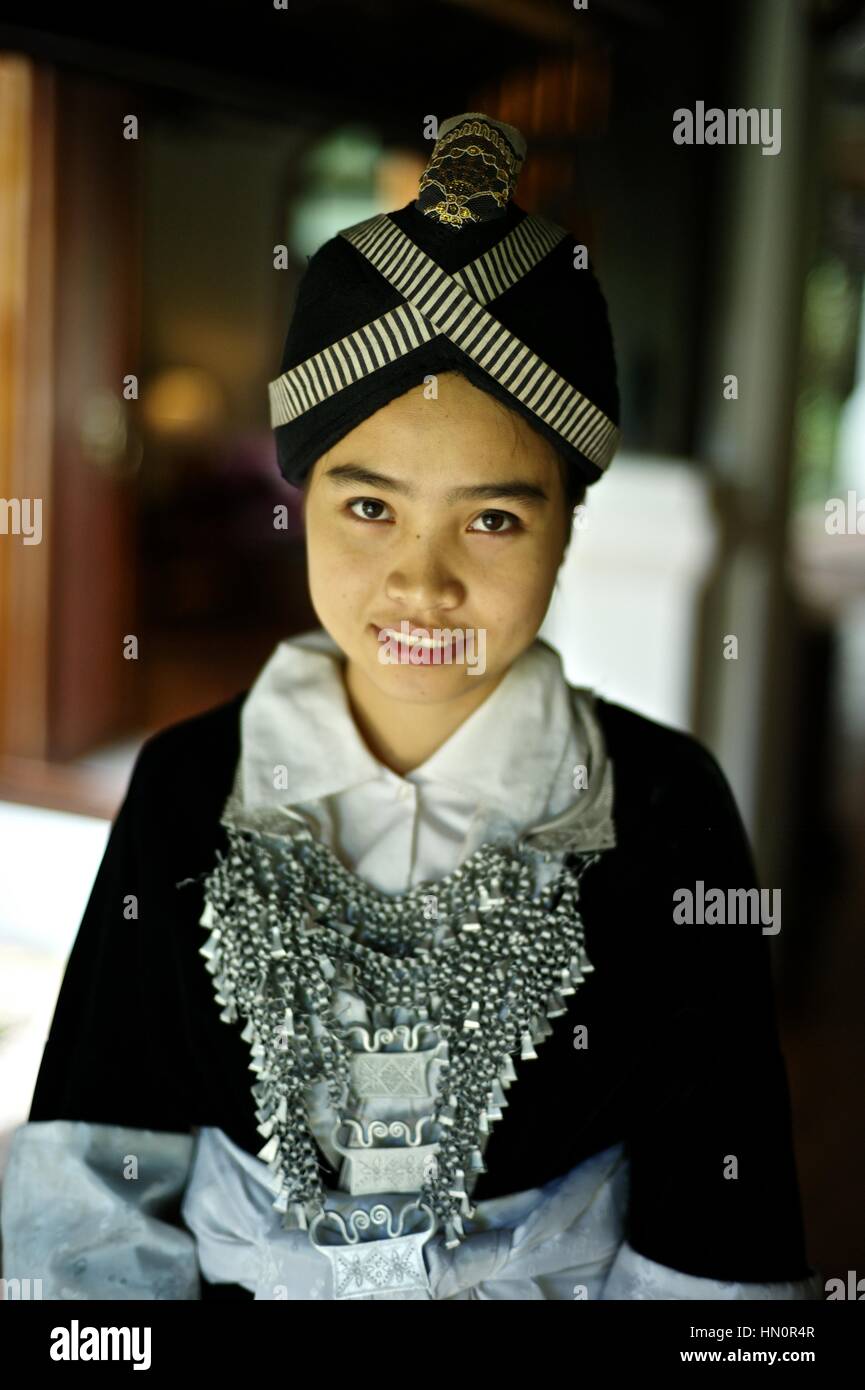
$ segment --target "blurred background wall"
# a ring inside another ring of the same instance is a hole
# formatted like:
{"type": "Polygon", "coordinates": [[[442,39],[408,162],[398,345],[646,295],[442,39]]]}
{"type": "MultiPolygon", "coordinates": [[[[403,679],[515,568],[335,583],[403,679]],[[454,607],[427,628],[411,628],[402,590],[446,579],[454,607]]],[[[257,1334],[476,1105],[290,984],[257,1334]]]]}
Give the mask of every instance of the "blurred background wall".
{"type": "Polygon", "coordinates": [[[852,0],[739,0],[709,9],[679,0],[594,0],[585,11],[548,0],[327,1],[289,0],[282,9],[221,7],[188,32],[169,5],[150,4],[131,30],[122,10],[54,17],[5,5],[0,39],[0,1146],[26,1113],[62,970],[137,749],[148,733],[246,689],[277,641],[312,626],[297,498],[277,473],[266,402],[305,258],[338,229],[411,200],[430,149],[424,122],[478,109],[518,125],[531,151],[516,197],[522,206],[561,222],[589,247],[610,305],[622,397],[623,446],[608,476],[590,495],[542,632],[561,649],[570,680],[697,735],[715,752],[733,785],[766,885],[783,889],[783,929],[773,946],[811,1258],[829,1276],[865,1267],[865,1213],[862,1209],[865,913],[865,6],[852,0]],[[781,110],[781,149],[673,142],[674,111],[704,107],[781,110]],[[272,526],[277,504],[290,509],[287,529],[272,526]]]}

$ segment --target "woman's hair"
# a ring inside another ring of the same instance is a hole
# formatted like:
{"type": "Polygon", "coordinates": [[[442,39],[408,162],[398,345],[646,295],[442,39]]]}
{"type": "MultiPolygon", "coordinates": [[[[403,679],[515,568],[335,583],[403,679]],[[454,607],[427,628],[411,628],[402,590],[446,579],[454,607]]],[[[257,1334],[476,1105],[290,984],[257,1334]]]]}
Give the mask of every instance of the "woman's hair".
{"type": "Polygon", "coordinates": [[[587,490],[587,483],[576,474],[569,462],[563,455],[559,454],[558,457],[562,471],[562,478],[568,510],[572,512],[585,501],[587,490]]]}

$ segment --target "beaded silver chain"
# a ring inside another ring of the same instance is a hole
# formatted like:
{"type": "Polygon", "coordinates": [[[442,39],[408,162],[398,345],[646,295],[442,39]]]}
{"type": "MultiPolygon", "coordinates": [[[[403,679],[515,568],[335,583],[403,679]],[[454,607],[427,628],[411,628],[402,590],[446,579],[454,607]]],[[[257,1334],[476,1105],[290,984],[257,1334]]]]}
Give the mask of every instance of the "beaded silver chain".
{"type": "Polygon", "coordinates": [[[325,1195],[306,1107],[306,1088],[322,1079],[338,1112],[350,1084],[351,1045],[332,1008],[336,989],[354,990],[390,1028],[402,1022],[407,1009],[415,1020],[429,1020],[448,1044],[431,1121],[437,1130],[438,1152],[420,1191],[453,1249],[464,1236],[462,1217],[474,1214],[465,1189],[465,1174],[484,1171],[479,1138],[500,1115],[501,1077],[514,1076],[511,1053],[534,1059],[534,1046],[552,1032],[548,1020],[565,1012],[565,999],[593,968],[585,952],[583,923],[577,908],[582,873],[601,856],[596,852],[564,856],[552,881],[536,893],[534,867],[541,852],[526,845],[483,845],[450,874],[397,895],[384,894],[347,869],[327,846],[306,830],[289,837],[227,825],[228,848],[206,879],[204,924],[211,932],[201,952],[212,975],[223,1022],[246,1021],[241,1037],[250,1044],[258,1130],[267,1141],[260,1153],[280,1187],[274,1208],[283,1214],[283,1225],[305,1228],[324,1208],[325,1195]]]}

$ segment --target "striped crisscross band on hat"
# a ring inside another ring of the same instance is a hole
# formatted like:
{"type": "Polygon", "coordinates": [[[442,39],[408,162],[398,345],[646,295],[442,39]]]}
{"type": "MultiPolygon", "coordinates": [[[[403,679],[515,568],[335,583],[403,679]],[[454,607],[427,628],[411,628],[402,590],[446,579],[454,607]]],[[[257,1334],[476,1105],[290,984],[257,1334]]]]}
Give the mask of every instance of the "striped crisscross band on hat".
{"type": "Polygon", "coordinates": [[[600,469],[605,469],[616,452],[620,431],[611,419],[483,308],[517,282],[569,234],[545,218],[529,214],[496,246],[450,276],[383,213],[342,231],[341,235],[353,244],[401,294],[405,302],[296,365],[269,384],[271,424],[274,428],[291,422],[343,390],[442,334],[530,411],[600,469]]]}

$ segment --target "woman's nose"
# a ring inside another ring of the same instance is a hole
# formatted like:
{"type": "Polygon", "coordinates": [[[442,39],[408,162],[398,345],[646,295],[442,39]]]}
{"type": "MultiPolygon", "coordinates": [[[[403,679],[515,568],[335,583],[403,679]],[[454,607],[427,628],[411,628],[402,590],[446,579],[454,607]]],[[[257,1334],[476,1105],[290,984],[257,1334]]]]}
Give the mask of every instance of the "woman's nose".
{"type": "Polygon", "coordinates": [[[392,565],[386,583],[388,597],[393,601],[402,603],[413,617],[418,617],[442,607],[454,607],[462,601],[465,593],[464,585],[434,541],[423,543],[415,539],[413,543],[401,547],[399,558],[392,565]]]}

